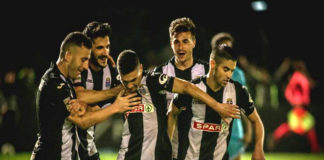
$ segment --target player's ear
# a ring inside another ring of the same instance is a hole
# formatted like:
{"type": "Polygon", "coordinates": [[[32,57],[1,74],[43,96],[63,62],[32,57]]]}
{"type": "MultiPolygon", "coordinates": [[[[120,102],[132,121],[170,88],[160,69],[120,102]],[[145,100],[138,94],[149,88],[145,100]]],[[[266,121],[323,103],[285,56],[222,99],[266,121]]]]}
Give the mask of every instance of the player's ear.
{"type": "Polygon", "coordinates": [[[143,71],[143,67],[141,63],[140,65],[140,73],[144,72],[143,71]]]}
{"type": "Polygon", "coordinates": [[[196,39],[194,38],[192,38],[194,46],[192,47],[195,48],[196,44],[196,39]]]}
{"type": "Polygon", "coordinates": [[[210,58],[209,64],[211,69],[214,69],[216,65],[216,64],[215,60],[211,59],[210,58]]]}
{"type": "Polygon", "coordinates": [[[64,60],[67,60],[65,61],[70,62],[72,58],[72,54],[71,51],[67,50],[64,56],[64,60]]]}

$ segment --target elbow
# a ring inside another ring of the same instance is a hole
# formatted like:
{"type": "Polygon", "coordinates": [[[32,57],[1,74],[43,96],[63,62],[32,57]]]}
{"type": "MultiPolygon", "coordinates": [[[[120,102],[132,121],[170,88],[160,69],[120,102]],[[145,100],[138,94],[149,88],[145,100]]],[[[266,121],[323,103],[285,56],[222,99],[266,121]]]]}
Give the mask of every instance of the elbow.
{"type": "Polygon", "coordinates": [[[83,130],[85,130],[92,126],[91,124],[93,123],[91,123],[92,121],[88,119],[83,118],[85,117],[80,117],[79,122],[78,120],[75,124],[80,128],[83,130]]]}

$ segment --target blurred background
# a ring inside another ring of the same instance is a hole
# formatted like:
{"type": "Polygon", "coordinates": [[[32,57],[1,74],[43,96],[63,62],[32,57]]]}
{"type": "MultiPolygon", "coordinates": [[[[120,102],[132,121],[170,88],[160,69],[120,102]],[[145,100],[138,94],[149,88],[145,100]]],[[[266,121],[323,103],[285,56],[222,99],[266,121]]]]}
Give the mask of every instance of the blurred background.
{"type": "MultiPolygon", "coordinates": [[[[136,2],[132,4],[114,4],[107,2],[76,2],[72,5],[60,2],[51,4],[51,2],[38,4],[25,3],[1,5],[1,19],[2,51],[0,62],[0,146],[8,146],[1,150],[3,154],[13,146],[16,152],[31,152],[35,142],[38,129],[35,112],[35,93],[41,76],[49,66],[50,62],[57,60],[61,43],[67,34],[73,31],[82,30],[86,24],[93,20],[110,23],[112,27],[111,46],[111,54],[115,60],[120,52],[124,49],[133,49],[139,54],[141,61],[146,69],[150,69],[165,62],[174,55],[170,47],[168,28],[171,21],[180,17],[189,17],[195,22],[197,29],[197,42],[193,56],[208,61],[210,50],[210,41],[213,35],[219,32],[228,32],[232,33],[241,52],[248,63],[237,63],[245,72],[249,90],[255,102],[265,127],[265,152],[270,151],[267,147],[267,137],[281,124],[287,121],[287,114],[292,108],[284,96],[284,91],[289,79],[293,72],[293,68],[289,65],[285,72],[278,73],[279,66],[296,59],[303,61],[312,80],[311,97],[311,103],[307,109],[313,115],[319,144],[324,147],[324,125],[320,125],[324,120],[323,84],[324,80],[322,57],[322,29],[319,22],[322,16],[319,5],[307,1],[271,1],[242,0],[238,1],[226,1],[203,2],[199,3],[190,1],[183,2],[161,3],[157,2],[140,5],[136,2]],[[247,66],[254,67],[255,70],[249,70],[247,66]]],[[[120,141],[120,133],[122,122],[121,115],[117,115],[103,123],[102,129],[98,129],[97,137],[98,147],[115,151],[119,148],[120,141]]],[[[306,136],[292,133],[289,137],[283,138],[271,152],[312,152],[306,136]]],[[[253,148],[253,141],[246,150],[251,152],[253,148]]]]}

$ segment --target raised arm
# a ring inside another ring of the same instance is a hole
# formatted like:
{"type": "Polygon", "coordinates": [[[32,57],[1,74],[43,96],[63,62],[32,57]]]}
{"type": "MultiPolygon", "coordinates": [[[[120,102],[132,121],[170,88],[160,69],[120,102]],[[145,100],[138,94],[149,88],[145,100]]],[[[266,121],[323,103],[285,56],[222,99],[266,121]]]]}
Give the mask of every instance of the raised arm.
{"type": "Polygon", "coordinates": [[[88,90],[86,89],[82,86],[77,86],[73,88],[75,89],[77,96],[77,98],[82,101],[88,104],[93,104],[106,100],[110,99],[117,96],[117,95],[123,88],[122,84],[117,86],[111,89],[101,90],[102,91],[92,90],[88,90]]]}
{"type": "Polygon", "coordinates": [[[264,160],[265,158],[263,149],[264,139],[264,127],[262,122],[258,114],[256,109],[254,109],[254,110],[248,117],[248,118],[252,123],[255,133],[255,142],[254,151],[252,155],[252,159],[255,160],[264,160]]]}
{"type": "Polygon", "coordinates": [[[193,97],[194,98],[199,100],[203,102],[209,106],[214,110],[220,114],[223,119],[227,122],[229,122],[228,121],[224,119],[229,117],[234,118],[240,118],[240,111],[236,105],[221,103],[218,102],[206,93],[199,88],[193,84],[189,82],[178,78],[174,78],[173,89],[172,87],[172,92],[177,93],[183,94],[187,94],[193,97]]]}
{"type": "MultiPolygon", "coordinates": [[[[103,121],[114,114],[118,113],[122,113],[136,108],[136,105],[140,104],[141,102],[140,103],[141,98],[135,96],[138,94],[134,93],[124,97],[123,98],[122,93],[119,93],[114,103],[108,107],[98,110],[91,112],[87,111],[84,115],[80,116],[77,114],[72,114],[67,118],[79,127],[83,129],[86,129],[94,125],[103,121]]],[[[75,102],[70,104],[73,105],[84,105],[86,104],[80,101],[73,101],[75,102]]]]}

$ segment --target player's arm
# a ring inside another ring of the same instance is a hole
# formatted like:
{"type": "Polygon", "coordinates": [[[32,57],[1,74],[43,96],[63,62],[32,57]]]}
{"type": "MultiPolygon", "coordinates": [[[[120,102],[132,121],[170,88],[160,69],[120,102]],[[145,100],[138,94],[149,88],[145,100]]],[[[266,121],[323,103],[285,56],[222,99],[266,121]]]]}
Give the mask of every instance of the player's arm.
{"type": "Polygon", "coordinates": [[[254,110],[248,117],[248,118],[252,123],[254,129],[255,135],[255,142],[254,151],[252,155],[252,159],[255,160],[264,160],[265,158],[263,149],[264,139],[264,127],[262,122],[258,114],[256,109],[254,109],[254,110]]]}
{"type": "Polygon", "coordinates": [[[94,90],[90,90],[86,89],[82,86],[75,86],[74,88],[76,92],[77,96],[78,99],[88,104],[94,104],[105,100],[110,99],[117,96],[118,93],[123,89],[122,85],[119,85],[111,89],[102,90],[100,91],[94,90]]]}
{"type": "MultiPolygon", "coordinates": [[[[103,121],[109,117],[117,113],[121,113],[137,108],[133,106],[135,106],[141,103],[141,101],[140,103],[141,98],[135,96],[138,94],[134,93],[124,97],[122,97],[122,93],[119,93],[114,103],[108,107],[98,110],[92,112],[88,111],[84,114],[85,115],[80,116],[77,114],[73,114],[71,113],[68,118],[71,121],[75,124],[82,129],[86,129],[94,125],[103,121]]],[[[70,104],[72,105],[86,105],[86,104],[79,101],[73,101],[75,102],[70,104]]]]}
{"type": "MultiPolygon", "coordinates": [[[[177,93],[183,94],[187,94],[193,97],[194,98],[199,100],[203,102],[209,106],[214,110],[220,114],[223,118],[231,117],[232,118],[240,118],[240,111],[236,105],[221,103],[218,102],[206,93],[199,88],[193,84],[189,82],[178,78],[174,78],[172,92],[177,93]]],[[[224,120],[227,122],[225,119],[224,120]]]]}
{"type": "Polygon", "coordinates": [[[246,147],[251,143],[252,139],[252,131],[253,131],[251,122],[250,121],[243,113],[241,117],[243,123],[245,127],[245,131],[243,139],[244,144],[246,147]]]}
{"type": "Polygon", "coordinates": [[[177,122],[177,118],[181,111],[180,109],[176,107],[173,103],[169,104],[172,105],[172,110],[168,115],[168,134],[171,141],[172,141],[172,139],[175,127],[177,122]]]}

